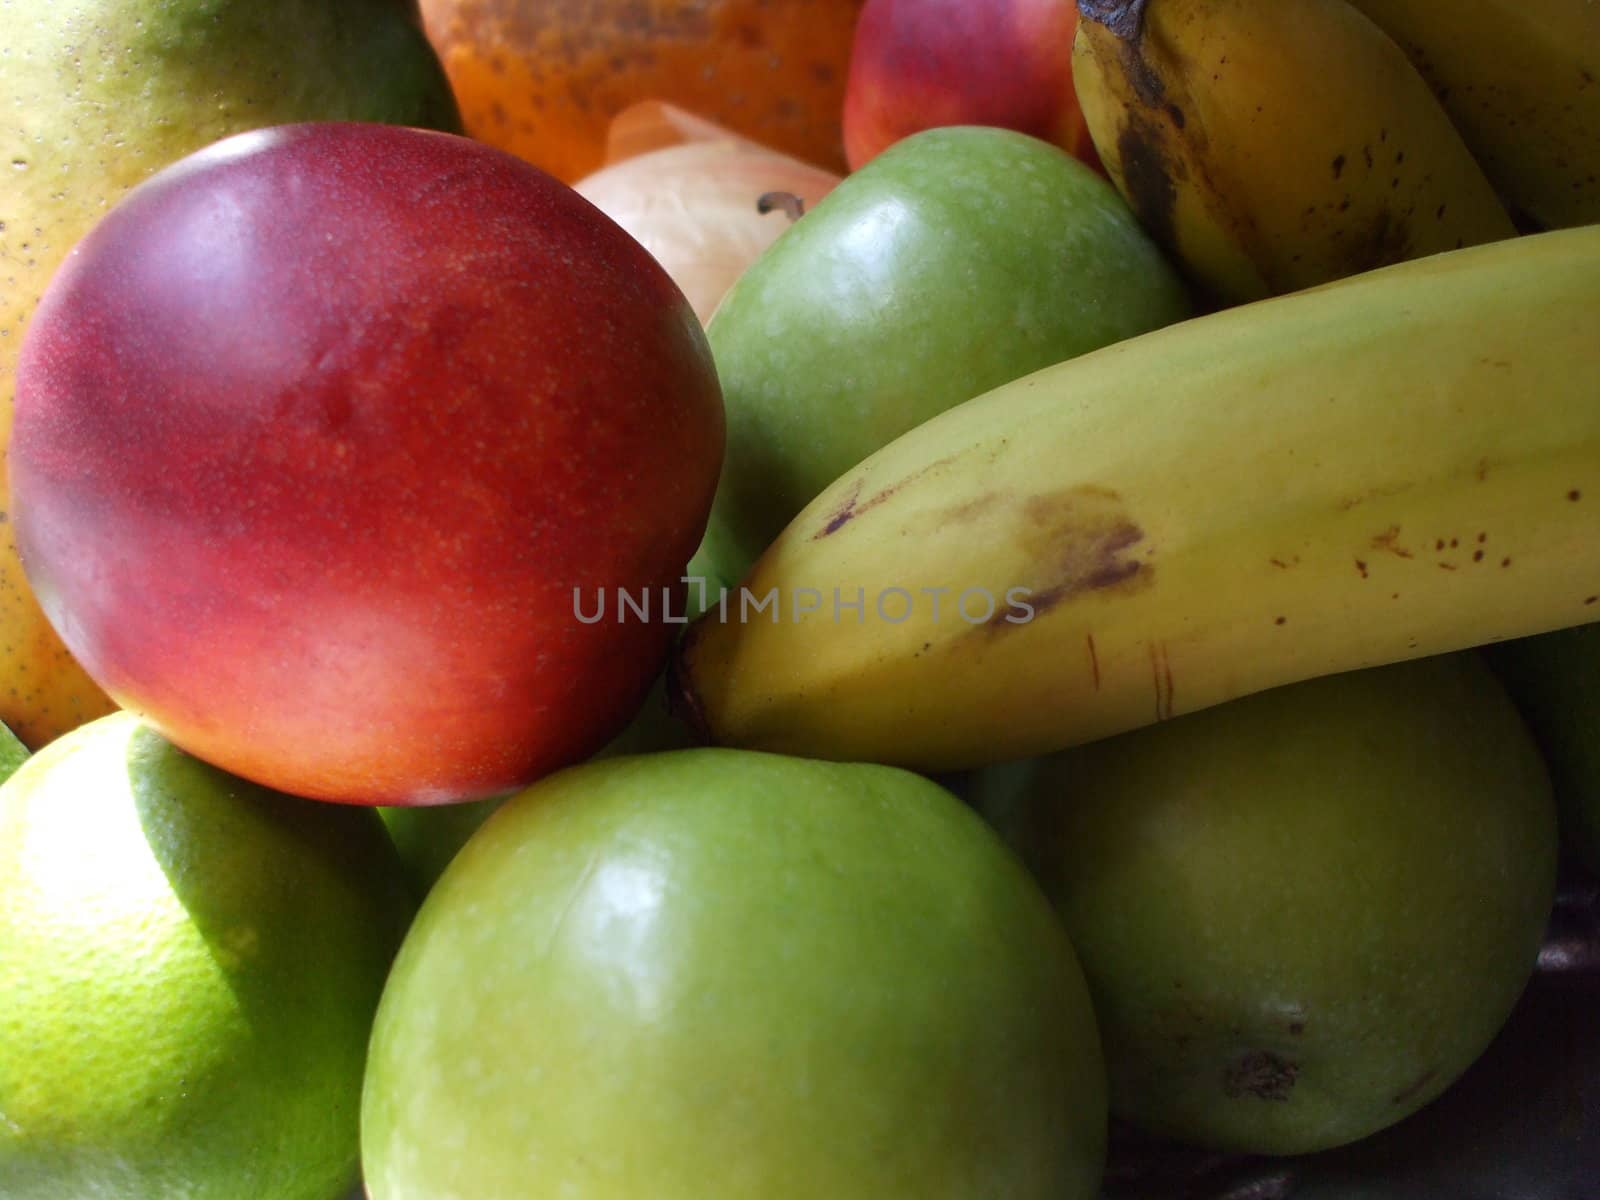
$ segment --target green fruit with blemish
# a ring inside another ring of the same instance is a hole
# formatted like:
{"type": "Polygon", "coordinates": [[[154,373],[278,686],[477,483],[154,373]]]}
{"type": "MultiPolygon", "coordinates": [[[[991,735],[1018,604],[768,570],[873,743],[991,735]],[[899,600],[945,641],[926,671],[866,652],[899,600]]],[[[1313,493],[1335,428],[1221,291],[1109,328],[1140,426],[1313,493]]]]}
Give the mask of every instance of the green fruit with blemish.
{"type": "Polygon", "coordinates": [[[1557,837],[1549,777],[1527,732],[1504,692],[1477,655],[1462,654],[1317,679],[1249,697],[1044,759],[1025,793],[995,818],[1035,867],[1065,922],[1086,971],[1106,1047],[1113,1112],[1152,1131],[1219,1148],[1273,1154],[1301,1153],[1350,1142],[1402,1119],[1441,1093],[1489,1045],[1530,976],[1553,898],[1557,837]]]}

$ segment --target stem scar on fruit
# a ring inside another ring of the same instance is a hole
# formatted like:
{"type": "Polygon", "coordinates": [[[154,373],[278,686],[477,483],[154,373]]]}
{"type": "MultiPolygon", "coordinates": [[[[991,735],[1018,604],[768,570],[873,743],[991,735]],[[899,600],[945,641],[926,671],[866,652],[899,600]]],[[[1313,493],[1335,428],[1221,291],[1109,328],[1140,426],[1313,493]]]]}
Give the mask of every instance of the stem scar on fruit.
{"type": "Polygon", "coordinates": [[[773,191],[764,193],[757,198],[756,207],[759,214],[766,215],[776,210],[780,210],[788,216],[791,222],[798,221],[805,212],[805,202],[802,197],[788,191],[773,191]]]}

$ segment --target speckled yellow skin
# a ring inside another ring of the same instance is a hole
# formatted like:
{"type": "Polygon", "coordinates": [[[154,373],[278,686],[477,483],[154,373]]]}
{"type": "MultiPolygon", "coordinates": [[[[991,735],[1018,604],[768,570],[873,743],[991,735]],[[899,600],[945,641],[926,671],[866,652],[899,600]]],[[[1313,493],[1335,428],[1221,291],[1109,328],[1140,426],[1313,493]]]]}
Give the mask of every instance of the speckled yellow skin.
{"type": "Polygon", "coordinates": [[[1223,303],[1239,303],[1297,290],[1400,261],[1510,237],[1516,228],[1442,107],[1398,46],[1345,0],[1096,0],[1084,3],[1074,51],[1074,80],[1094,144],[1110,175],[1147,227],[1196,281],[1223,303]]]}
{"type": "Polygon", "coordinates": [[[1446,6],[1434,0],[1352,0],[1399,43],[1434,90],[1488,177],[1519,215],[1539,226],[1561,227],[1600,222],[1600,5],[1591,0],[1453,0],[1446,6]]]}
{"type": "Polygon", "coordinates": [[[1580,624],[1600,613],[1600,342],[1600,225],[1523,237],[1410,262],[1316,289],[1194,319],[1037,372],[950,410],[897,439],[831,484],[771,545],[742,585],[756,601],[777,589],[780,617],[740,609],[742,597],[688,627],[676,664],[680,695],[716,744],[940,770],[1000,762],[1094,740],[1280,684],[1580,624]],[[1009,589],[1026,588],[1031,618],[1006,605],[1009,589]],[[835,606],[835,588],[843,602],[865,593],[860,613],[835,606]]]}
{"type": "MultiPolygon", "coordinates": [[[[455,130],[460,124],[446,81],[408,6],[391,0],[293,0],[265,5],[252,0],[0,0],[0,416],[0,449],[9,441],[16,361],[30,316],[55,270],[78,239],[129,189],[157,169],[225,135],[260,126],[314,119],[372,120],[455,130]]],[[[63,647],[29,590],[8,519],[0,523],[0,718],[33,748],[114,707],[63,647]]],[[[0,506],[8,502],[9,484],[0,468],[0,506]]]]}

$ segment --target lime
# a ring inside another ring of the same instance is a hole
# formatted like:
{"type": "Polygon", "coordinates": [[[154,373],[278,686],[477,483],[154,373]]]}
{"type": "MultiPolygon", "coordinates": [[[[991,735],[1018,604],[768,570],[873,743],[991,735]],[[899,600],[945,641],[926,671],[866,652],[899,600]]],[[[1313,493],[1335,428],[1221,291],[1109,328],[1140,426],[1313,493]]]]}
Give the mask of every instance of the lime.
{"type": "Polygon", "coordinates": [[[382,807],[377,810],[400,857],[411,885],[419,898],[426,894],[466,842],[506,798],[499,795],[481,800],[435,806],[382,807]]]}
{"type": "Polygon", "coordinates": [[[176,749],[131,714],[117,713],[80,728],[42,749],[0,788],[0,1174],[0,1195],[9,1200],[334,1200],[356,1180],[360,1086],[370,1025],[388,967],[411,912],[398,860],[375,812],[293,799],[232,777],[176,749]]]}
{"type": "Polygon", "coordinates": [[[0,723],[0,784],[10,777],[26,760],[29,754],[27,747],[21,742],[7,725],[0,723]]]}

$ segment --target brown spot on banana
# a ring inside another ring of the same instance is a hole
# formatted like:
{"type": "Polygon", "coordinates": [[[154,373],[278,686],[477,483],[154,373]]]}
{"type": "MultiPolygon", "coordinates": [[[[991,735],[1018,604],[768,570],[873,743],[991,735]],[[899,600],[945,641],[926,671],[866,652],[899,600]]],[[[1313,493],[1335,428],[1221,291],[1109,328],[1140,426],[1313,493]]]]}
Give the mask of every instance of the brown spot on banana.
{"type": "Polygon", "coordinates": [[[1117,149],[1125,195],[1146,230],[1162,245],[1171,247],[1177,242],[1174,217],[1177,197],[1174,173],[1181,168],[1181,160],[1169,154],[1162,138],[1152,125],[1132,113],[1117,139],[1117,149]]]}
{"type": "Polygon", "coordinates": [[[841,528],[856,515],[856,506],[862,486],[862,481],[856,480],[852,485],[844,500],[830,515],[819,530],[812,536],[814,541],[831,535],[841,528]]]}
{"type": "Polygon", "coordinates": [[[1174,698],[1175,692],[1174,679],[1167,650],[1164,643],[1155,643],[1149,649],[1155,700],[1155,718],[1158,722],[1170,719],[1174,714],[1174,698]]]}
{"type": "Polygon", "coordinates": [[[863,500],[860,496],[864,484],[860,479],[853,483],[845,498],[830,514],[828,518],[812,536],[813,541],[833,535],[852,520],[884,503],[913,482],[950,464],[960,456],[955,454],[942,457],[918,468],[897,482],[885,486],[863,500]]]}
{"type": "Polygon", "coordinates": [[[1186,126],[1186,118],[1182,109],[1169,98],[1166,86],[1160,74],[1143,56],[1143,41],[1118,41],[1118,54],[1123,73],[1138,100],[1148,109],[1164,113],[1179,131],[1186,126]]]}
{"type": "MultiPolygon", "coordinates": [[[[1016,581],[1016,586],[1025,590],[1033,621],[1075,596],[1090,593],[1120,592],[1146,588],[1155,580],[1152,564],[1129,553],[1144,542],[1144,531],[1131,516],[1117,491],[1093,485],[1081,485],[1028,497],[1021,508],[1018,560],[1032,565],[1033,579],[1016,581]]],[[[973,631],[993,634],[1021,626],[999,614],[973,631]]]]}
{"type": "Polygon", "coordinates": [[[1400,545],[1398,541],[1400,530],[1398,526],[1391,525],[1383,532],[1372,537],[1370,543],[1372,548],[1390,553],[1403,558],[1413,558],[1412,552],[1400,545]]]}

